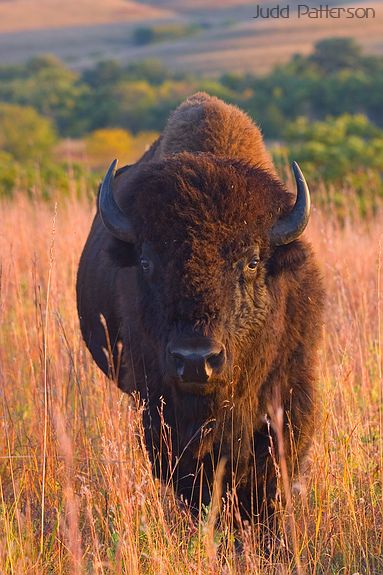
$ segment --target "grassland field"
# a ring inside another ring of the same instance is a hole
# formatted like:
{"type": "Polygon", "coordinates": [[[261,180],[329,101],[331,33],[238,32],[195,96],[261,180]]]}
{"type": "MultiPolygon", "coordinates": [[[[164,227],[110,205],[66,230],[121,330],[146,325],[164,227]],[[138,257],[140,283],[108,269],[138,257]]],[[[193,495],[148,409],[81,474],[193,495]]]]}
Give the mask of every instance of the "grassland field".
{"type": "Polygon", "coordinates": [[[301,574],[381,574],[383,570],[383,501],[382,332],[383,328],[382,273],[382,245],[383,213],[360,220],[350,198],[350,215],[341,223],[334,217],[335,209],[315,208],[307,234],[319,259],[327,288],[327,303],[318,387],[318,404],[321,412],[310,457],[311,468],[300,492],[294,496],[293,515],[288,517],[281,503],[280,511],[286,545],[267,558],[260,551],[257,530],[245,529],[243,554],[235,554],[229,505],[223,514],[221,527],[214,532],[211,518],[213,510],[201,510],[201,521],[194,523],[188,512],[175,501],[171,488],[153,480],[143,442],[139,413],[130,400],[97,370],[81,339],[75,305],[75,283],[78,260],[94,211],[93,203],[73,198],[50,203],[36,199],[31,201],[22,196],[0,203],[0,419],[0,573],[13,575],[116,574],[249,574],[295,573],[294,561],[288,553],[292,528],[297,536],[301,574]]]}

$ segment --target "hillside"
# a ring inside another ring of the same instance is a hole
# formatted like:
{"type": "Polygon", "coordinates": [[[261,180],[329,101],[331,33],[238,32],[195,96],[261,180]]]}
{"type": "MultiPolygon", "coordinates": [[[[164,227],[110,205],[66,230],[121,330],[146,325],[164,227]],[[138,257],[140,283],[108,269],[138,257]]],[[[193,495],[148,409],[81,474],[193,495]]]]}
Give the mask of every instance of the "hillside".
{"type": "Polygon", "coordinates": [[[56,0],[2,0],[0,4],[0,33],[5,33],[39,29],[60,28],[85,25],[91,26],[107,23],[125,21],[129,22],[172,17],[172,12],[164,8],[157,8],[153,5],[147,5],[130,0],[109,0],[105,2],[101,0],[67,0],[63,2],[56,0]]]}
{"type": "Polygon", "coordinates": [[[362,45],[366,52],[383,54],[383,5],[380,0],[367,5],[376,10],[376,18],[364,20],[350,19],[311,19],[298,20],[294,14],[288,19],[254,20],[253,15],[255,10],[254,3],[244,0],[229,0],[219,3],[215,0],[207,5],[200,2],[167,0],[138,2],[119,0],[111,0],[106,3],[99,0],[69,0],[63,5],[56,0],[9,0],[0,4],[0,48],[3,63],[21,63],[31,56],[42,53],[53,53],[75,68],[79,69],[90,66],[99,60],[115,59],[125,63],[137,60],[158,58],[172,69],[212,75],[227,71],[247,71],[260,73],[267,72],[274,64],[286,61],[296,52],[307,54],[319,39],[331,36],[349,36],[354,38],[362,45]],[[203,24],[202,29],[196,34],[141,46],[135,45],[131,38],[135,27],[161,25],[175,22],[183,24],[203,24]]]}

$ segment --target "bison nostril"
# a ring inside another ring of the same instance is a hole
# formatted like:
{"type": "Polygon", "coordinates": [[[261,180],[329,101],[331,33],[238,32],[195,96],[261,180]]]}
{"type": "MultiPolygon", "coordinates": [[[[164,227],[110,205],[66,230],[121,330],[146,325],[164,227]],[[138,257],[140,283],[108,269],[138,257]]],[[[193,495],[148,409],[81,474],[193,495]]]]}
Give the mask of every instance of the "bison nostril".
{"type": "Polygon", "coordinates": [[[214,374],[222,371],[222,368],[226,361],[226,353],[223,345],[210,339],[198,337],[200,338],[181,338],[176,342],[169,342],[167,349],[167,365],[169,370],[169,374],[175,375],[181,380],[185,382],[197,382],[204,383],[212,379],[214,374]]]}
{"type": "Polygon", "coordinates": [[[185,363],[184,358],[181,354],[171,353],[172,356],[176,370],[178,376],[181,377],[183,376],[185,363]]]}
{"type": "Polygon", "coordinates": [[[222,348],[221,352],[212,354],[206,359],[207,364],[209,365],[212,370],[217,371],[221,369],[225,362],[225,353],[223,349],[222,348]]]}

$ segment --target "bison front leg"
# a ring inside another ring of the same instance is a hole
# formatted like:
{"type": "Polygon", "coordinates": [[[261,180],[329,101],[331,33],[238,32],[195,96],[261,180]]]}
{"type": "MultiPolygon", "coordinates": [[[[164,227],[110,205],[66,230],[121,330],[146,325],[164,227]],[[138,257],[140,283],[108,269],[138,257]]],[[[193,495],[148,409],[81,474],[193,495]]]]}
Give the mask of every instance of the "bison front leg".
{"type": "Polygon", "coordinates": [[[252,532],[251,538],[259,541],[260,548],[264,554],[268,554],[271,548],[277,546],[280,539],[280,529],[278,523],[276,509],[277,473],[276,461],[271,453],[276,440],[265,425],[262,429],[253,434],[251,452],[246,463],[246,472],[240,479],[237,475],[234,488],[234,516],[237,532],[239,548],[245,531],[250,528],[252,532]]]}
{"type": "Polygon", "coordinates": [[[304,466],[314,429],[314,413],[310,407],[314,404],[310,401],[305,410],[301,409],[301,404],[296,402],[272,412],[272,417],[267,418],[265,426],[254,434],[253,465],[253,471],[252,502],[247,501],[245,513],[253,515],[253,522],[258,524],[261,535],[261,540],[265,546],[274,549],[280,547],[280,543],[284,539],[287,546],[286,552],[292,552],[283,534],[289,531],[289,525],[284,523],[285,511],[289,515],[292,511],[292,500],[291,496],[293,482],[299,478],[304,471],[304,466]]]}

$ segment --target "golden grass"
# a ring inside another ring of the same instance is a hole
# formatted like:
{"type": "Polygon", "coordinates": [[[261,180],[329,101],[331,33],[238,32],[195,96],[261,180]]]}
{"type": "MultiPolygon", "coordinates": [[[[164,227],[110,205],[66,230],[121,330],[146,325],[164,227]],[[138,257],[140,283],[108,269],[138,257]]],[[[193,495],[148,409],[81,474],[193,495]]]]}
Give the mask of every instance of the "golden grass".
{"type": "MultiPolygon", "coordinates": [[[[21,197],[10,203],[0,203],[0,321],[0,574],[75,574],[211,574],[222,573],[259,574],[295,572],[292,558],[282,549],[269,558],[263,556],[251,529],[244,533],[243,553],[236,555],[230,530],[213,531],[215,508],[196,525],[174,499],[171,490],[153,480],[142,443],[139,418],[129,398],[107,381],[94,365],[81,340],[76,313],[74,287],[78,258],[91,220],[93,206],[74,200],[59,201],[57,209],[40,201],[30,202],[21,197]]],[[[357,219],[340,227],[330,213],[314,212],[308,233],[322,266],[328,291],[324,345],[320,357],[319,401],[322,415],[311,454],[311,471],[306,487],[290,501],[294,516],[283,517],[288,545],[292,528],[301,573],[383,574],[382,430],[382,290],[381,249],[383,213],[365,223],[357,219]]]]}

